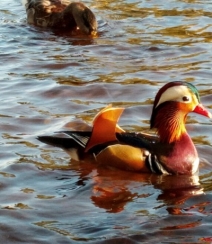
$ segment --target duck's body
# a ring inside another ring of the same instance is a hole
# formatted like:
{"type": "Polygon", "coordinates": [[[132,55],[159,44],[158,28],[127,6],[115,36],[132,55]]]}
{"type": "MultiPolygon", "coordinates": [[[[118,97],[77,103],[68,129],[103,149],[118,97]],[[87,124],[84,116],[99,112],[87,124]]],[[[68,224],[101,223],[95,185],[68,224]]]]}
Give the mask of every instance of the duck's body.
{"type": "Polygon", "coordinates": [[[55,28],[60,29],[75,30],[78,28],[82,33],[87,34],[95,34],[97,30],[97,22],[95,16],[91,10],[81,2],[72,2],[68,0],[27,0],[25,5],[27,14],[27,20],[29,24],[32,24],[37,26],[55,28]]]}
{"type": "Polygon", "coordinates": [[[42,142],[63,148],[76,160],[83,160],[92,155],[98,163],[108,166],[116,167],[121,169],[142,172],[150,172],[164,174],[184,174],[191,175],[198,171],[199,159],[196,149],[192,141],[185,128],[185,120],[189,112],[195,112],[211,118],[211,114],[200,104],[199,96],[197,90],[192,84],[184,82],[171,82],[162,87],[157,94],[154,102],[152,114],[150,122],[150,127],[156,129],[158,136],[141,133],[132,133],[126,132],[116,124],[124,108],[119,108],[107,107],[98,113],[93,122],[93,127],[92,131],[81,132],[73,131],[63,131],[70,138],[61,138],[49,136],[42,136],[38,138],[42,142]]]}

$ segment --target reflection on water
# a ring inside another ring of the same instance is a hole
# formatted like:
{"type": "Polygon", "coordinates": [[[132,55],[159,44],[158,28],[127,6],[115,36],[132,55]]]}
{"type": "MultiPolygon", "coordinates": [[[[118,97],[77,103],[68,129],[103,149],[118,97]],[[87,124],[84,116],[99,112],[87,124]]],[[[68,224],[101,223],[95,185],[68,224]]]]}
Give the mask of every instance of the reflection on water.
{"type": "Polygon", "coordinates": [[[202,103],[212,109],[211,65],[211,32],[212,3],[208,0],[190,1],[184,0],[162,1],[84,1],[96,14],[99,26],[99,33],[95,38],[45,30],[27,25],[24,8],[19,0],[2,0],[0,13],[1,83],[0,129],[1,133],[0,168],[0,233],[2,243],[160,243],[164,242],[181,243],[211,243],[211,229],[212,190],[211,153],[212,136],[209,132],[212,123],[206,118],[193,114],[189,115],[187,128],[197,146],[201,160],[199,176],[188,177],[182,176],[168,176],[146,175],[101,168],[91,162],[83,163],[73,162],[62,150],[41,144],[36,139],[37,135],[48,134],[60,130],[63,126],[74,127],[90,123],[97,112],[108,104],[126,107],[120,122],[124,129],[139,131],[148,129],[152,102],[156,92],[163,84],[169,81],[180,80],[192,82],[200,91],[202,103]]]}
{"type": "MultiPolygon", "coordinates": [[[[130,187],[132,183],[142,185],[148,184],[152,184],[155,188],[160,190],[160,194],[158,195],[157,199],[163,202],[168,205],[175,205],[184,203],[187,199],[191,197],[196,195],[203,194],[203,189],[199,182],[199,176],[192,176],[188,177],[182,176],[159,176],[146,174],[142,175],[138,174],[122,172],[116,172],[108,170],[98,169],[97,174],[93,179],[94,182],[94,186],[92,190],[93,194],[91,195],[91,199],[95,205],[101,208],[105,208],[109,212],[116,213],[124,210],[125,206],[128,202],[132,202],[136,198],[147,198],[152,194],[139,194],[138,192],[134,192],[130,191],[130,187]]],[[[170,208],[169,206],[168,210],[171,214],[171,208],[174,213],[176,207],[170,208]]]]}

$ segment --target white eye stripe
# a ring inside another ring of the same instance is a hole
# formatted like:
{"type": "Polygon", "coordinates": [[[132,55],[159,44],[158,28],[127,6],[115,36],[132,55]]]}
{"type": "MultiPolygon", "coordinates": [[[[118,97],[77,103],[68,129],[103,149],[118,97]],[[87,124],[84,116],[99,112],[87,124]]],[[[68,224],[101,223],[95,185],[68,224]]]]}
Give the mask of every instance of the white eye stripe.
{"type": "Polygon", "coordinates": [[[191,97],[190,90],[185,86],[181,85],[179,86],[174,86],[167,89],[161,96],[158,103],[157,103],[156,107],[163,103],[167,101],[177,101],[187,103],[191,101],[191,97]],[[188,98],[187,101],[183,101],[183,97],[187,97],[188,98]]]}

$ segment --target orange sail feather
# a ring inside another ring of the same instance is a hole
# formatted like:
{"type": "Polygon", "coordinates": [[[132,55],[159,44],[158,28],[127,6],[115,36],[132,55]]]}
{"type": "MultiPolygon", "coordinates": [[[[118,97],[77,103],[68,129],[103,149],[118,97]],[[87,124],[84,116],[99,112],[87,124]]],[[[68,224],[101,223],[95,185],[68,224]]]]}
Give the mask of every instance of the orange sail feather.
{"type": "Polygon", "coordinates": [[[117,123],[120,117],[123,112],[124,108],[115,108],[111,106],[113,105],[110,105],[100,111],[96,116],[93,121],[93,127],[92,134],[86,146],[85,151],[86,152],[93,147],[97,145],[112,141],[116,141],[117,140],[116,135],[117,132],[124,132],[124,131],[117,123]]]}

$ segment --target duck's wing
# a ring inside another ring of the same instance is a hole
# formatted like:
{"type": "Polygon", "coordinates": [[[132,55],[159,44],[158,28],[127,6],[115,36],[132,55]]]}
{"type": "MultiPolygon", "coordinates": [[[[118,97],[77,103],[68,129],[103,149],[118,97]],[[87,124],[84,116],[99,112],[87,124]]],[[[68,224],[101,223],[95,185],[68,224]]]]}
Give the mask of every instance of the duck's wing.
{"type": "Polygon", "coordinates": [[[154,146],[158,141],[159,140],[158,136],[144,133],[132,132],[125,132],[123,133],[116,133],[116,136],[119,142],[132,146],[140,148],[143,148],[151,152],[152,151],[154,146]]]}
{"type": "Polygon", "coordinates": [[[154,148],[158,142],[158,136],[142,133],[130,133],[128,132],[116,133],[117,140],[108,142],[96,145],[87,152],[85,150],[87,144],[91,136],[92,132],[88,131],[61,131],[68,137],[48,136],[39,136],[37,139],[44,143],[64,149],[71,157],[73,159],[78,161],[85,159],[89,156],[94,157],[98,163],[126,170],[146,172],[150,172],[162,174],[166,174],[168,173],[164,166],[159,162],[157,157],[154,153],[154,148]]]}
{"type": "MultiPolygon", "coordinates": [[[[42,142],[50,145],[66,149],[73,147],[80,147],[85,149],[88,142],[91,136],[92,132],[88,131],[61,131],[58,133],[63,133],[69,137],[46,136],[38,136],[37,139],[42,142]]],[[[158,137],[142,133],[126,132],[122,132],[124,133],[116,133],[116,139],[102,143],[102,144],[95,145],[91,148],[88,150],[94,152],[96,147],[100,146],[102,147],[106,147],[111,144],[118,144],[127,145],[139,148],[143,148],[147,150],[151,151],[153,147],[153,144],[157,143],[158,139],[158,137]]]]}
{"type": "Polygon", "coordinates": [[[70,131],[63,131],[58,133],[63,133],[69,136],[70,137],[52,136],[38,136],[37,139],[42,142],[53,146],[63,148],[61,149],[78,148],[85,148],[86,145],[91,135],[91,132],[84,132],[78,131],[80,132],[70,131]]]}
{"type": "Polygon", "coordinates": [[[90,155],[84,152],[86,147],[85,146],[91,135],[91,132],[84,132],[66,131],[62,131],[64,132],[60,132],[60,134],[62,133],[66,135],[66,137],[62,136],[39,136],[36,138],[40,141],[49,145],[61,148],[67,152],[71,157],[73,159],[78,161],[83,160],[85,156],[90,155]]]}
{"type": "MultiPolygon", "coordinates": [[[[142,135],[137,133],[129,133],[125,132],[121,133],[116,133],[116,137],[112,140],[107,140],[95,145],[87,150],[86,149],[92,135],[92,131],[60,131],[59,133],[65,134],[66,137],[62,136],[38,136],[37,139],[42,142],[53,146],[62,148],[66,151],[73,151],[73,149],[80,150],[79,152],[82,154],[92,154],[97,155],[106,148],[117,144],[121,145],[121,148],[125,146],[129,146],[134,147],[141,149],[147,150],[151,150],[151,148],[152,142],[145,137],[142,137],[142,135]]],[[[70,152],[68,153],[72,156],[70,152]]]]}

